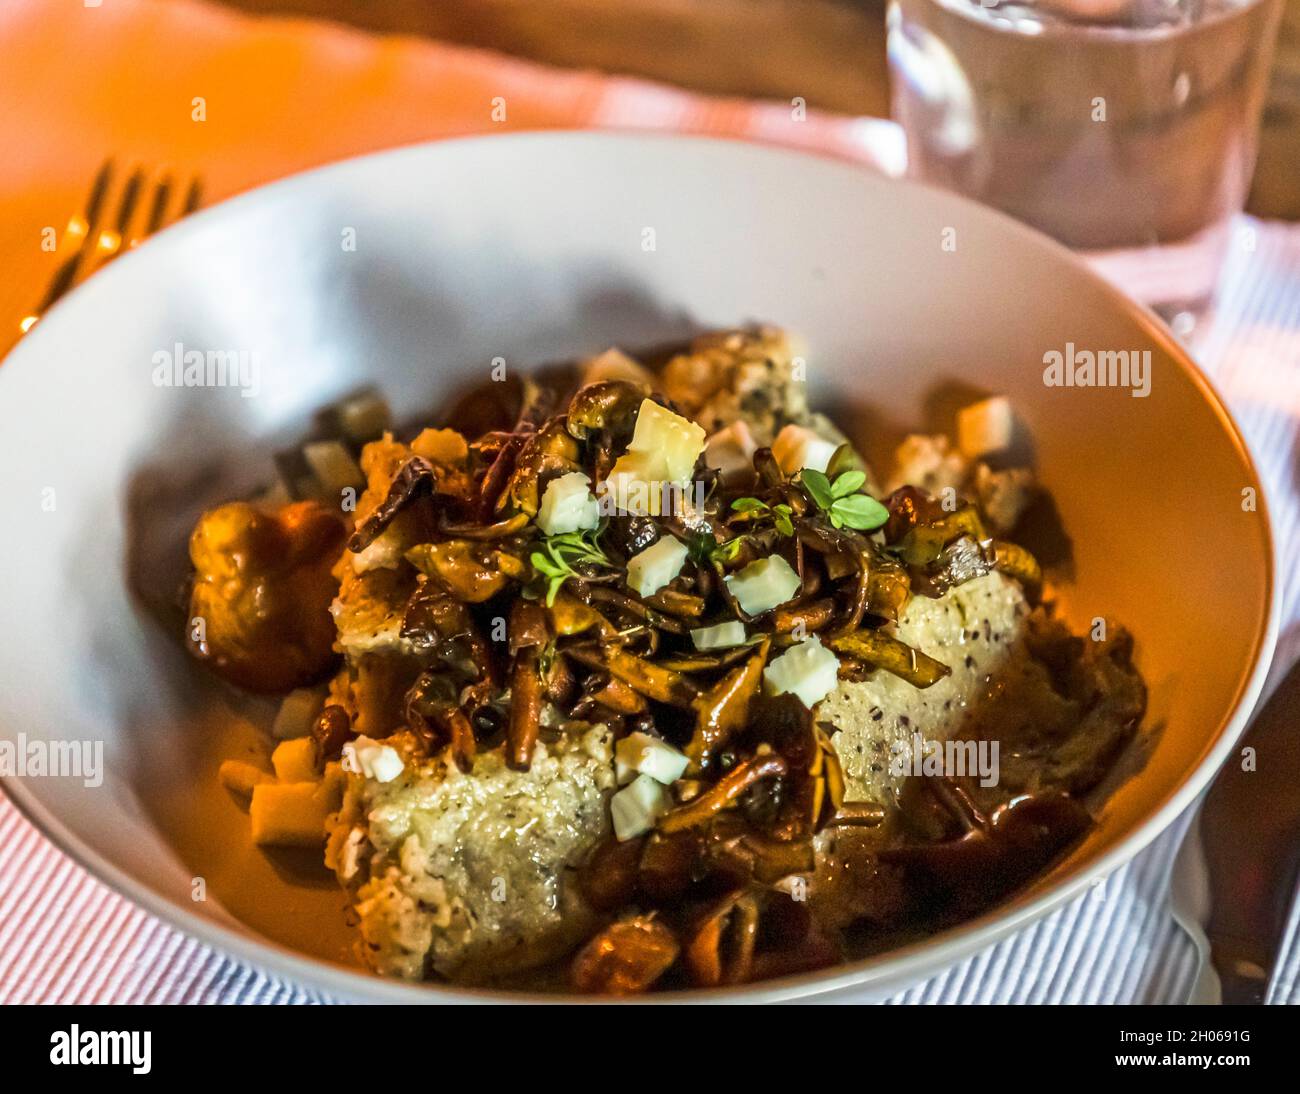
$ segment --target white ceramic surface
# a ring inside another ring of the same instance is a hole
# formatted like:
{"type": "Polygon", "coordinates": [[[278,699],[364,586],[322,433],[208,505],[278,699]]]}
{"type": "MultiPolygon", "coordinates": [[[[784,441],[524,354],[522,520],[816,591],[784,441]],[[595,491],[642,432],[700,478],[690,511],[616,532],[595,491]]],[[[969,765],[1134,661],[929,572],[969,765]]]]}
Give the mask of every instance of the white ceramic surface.
{"type": "Polygon", "coordinates": [[[1130,625],[1151,690],[1150,725],[1092,836],[1048,877],[997,911],[919,946],[815,975],[728,993],[735,999],[786,998],[855,988],[857,998],[901,989],[1045,913],[1137,852],[1188,803],[1227,754],[1260,688],[1276,631],[1276,598],[1266,508],[1241,512],[1240,491],[1260,484],[1234,426],[1207,384],[1156,322],[1089,274],[1063,250],[996,214],[949,196],[829,161],[746,145],[692,139],[590,134],[537,134],[442,143],[383,153],[298,176],[197,215],[125,257],[55,308],[0,366],[0,479],[8,505],[0,552],[0,734],[104,742],[108,772],[101,788],[66,779],[6,779],[5,789],[52,838],[96,873],[174,924],[253,963],[353,1000],[463,1001],[487,995],[382,982],[347,965],[341,894],[308,862],[251,848],[245,818],[214,780],[220,758],[263,753],[272,705],[238,698],[190,665],[164,620],[184,570],[184,533],[201,508],[266,480],[270,451],[300,434],[321,405],[373,382],[412,420],[485,375],[493,357],[520,368],[592,353],[614,342],[633,349],[680,339],[701,329],[763,319],[806,338],[813,399],[877,453],[909,427],[947,428],[952,401],[975,391],[1012,395],[1074,550],[1056,572],[1067,579],[1061,606],[1077,623],[1105,613],[1130,625]],[[1042,354],[1071,342],[1094,349],[1151,349],[1152,394],[1137,400],[1127,390],[1046,388],[1042,354]],[[259,390],[159,387],[154,355],[177,346],[256,353],[259,390]],[[195,877],[204,878],[205,901],[192,900],[195,877]]]}

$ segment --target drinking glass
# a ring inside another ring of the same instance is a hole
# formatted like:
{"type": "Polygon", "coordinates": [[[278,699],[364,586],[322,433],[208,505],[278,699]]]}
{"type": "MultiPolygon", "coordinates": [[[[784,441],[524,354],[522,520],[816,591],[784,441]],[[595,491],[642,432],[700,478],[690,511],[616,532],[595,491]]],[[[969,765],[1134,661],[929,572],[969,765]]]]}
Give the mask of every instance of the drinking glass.
{"type": "Polygon", "coordinates": [[[968,195],[1020,218],[1082,253],[1105,275],[1162,315],[1181,333],[1188,334],[1210,302],[1236,214],[1242,209],[1254,166],[1258,128],[1282,0],[893,0],[887,13],[893,115],[906,131],[909,175],[968,195]]]}

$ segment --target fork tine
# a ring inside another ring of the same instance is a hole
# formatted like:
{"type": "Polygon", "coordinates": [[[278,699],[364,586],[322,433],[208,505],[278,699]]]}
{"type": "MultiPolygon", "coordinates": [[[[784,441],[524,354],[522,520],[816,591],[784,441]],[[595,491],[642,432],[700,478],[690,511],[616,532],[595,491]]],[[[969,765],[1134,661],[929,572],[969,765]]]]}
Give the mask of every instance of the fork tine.
{"type": "Polygon", "coordinates": [[[100,233],[96,243],[95,262],[88,274],[100,268],[119,253],[130,234],[130,229],[144,184],[144,170],[138,167],[130,175],[120,198],[113,228],[100,233]]]}
{"type": "Polygon", "coordinates": [[[164,175],[155,185],[149,211],[142,231],[129,239],[128,247],[133,248],[167,225],[183,218],[199,208],[202,196],[202,185],[199,177],[192,177],[180,204],[169,217],[175,183],[170,173],[164,175]]]}
{"type": "Polygon", "coordinates": [[[182,216],[188,215],[196,211],[200,206],[202,197],[202,182],[196,175],[191,181],[182,208],[182,216]]]}
{"type": "Polygon", "coordinates": [[[114,172],[114,161],[110,157],[102,165],[93,180],[84,213],[84,234],[80,244],[70,257],[62,263],[53,276],[44,296],[32,314],[24,320],[24,330],[71,288],[80,265],[97,244],[98,227],[114,172]]]}
{"type": "MultiPolygon", "coordinates": [[[[153,197],[142,238],[146,238],[155,233],[162,227],[170,197],[172,183],[170,175],[165,175],[155,187],[153,197]]],[[[139,241],[133,239],[132,246],[139,241]]]]}
{"type": "Polygon", "coordinates": [[[87,234],[91,223],[97,223],[112,178],[114,167],[114,162],[111,157],[104,162],[96,176],[88,199],[85,219],[88,227],[87,234]]]}

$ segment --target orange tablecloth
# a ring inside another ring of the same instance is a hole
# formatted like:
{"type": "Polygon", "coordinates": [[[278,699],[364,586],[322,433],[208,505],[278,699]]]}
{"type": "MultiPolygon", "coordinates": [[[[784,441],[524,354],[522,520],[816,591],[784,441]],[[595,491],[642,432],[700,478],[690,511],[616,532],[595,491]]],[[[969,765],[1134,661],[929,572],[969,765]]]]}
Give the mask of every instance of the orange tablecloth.
{"type": "Polygon", "coordinates": [[[102,0],[90,7],[77,0],[4,0],[0,7],[0,250],[0,351],[11,343],[10,320],[30,309],[56,262],[40,245],[43,228],[60,228],[84,205],[93,175],[104,159],[202,176],[205,204],[288,174],[355,154],[430,139],[518,129],[594,127],[659,129],[736,136],[806,147],[891,168],[902,162],[902,141],[890,122],[828,116],[787,104],[701,97],[644,81],[549,68],[496,54],[412,38],[376,37],[344,27],[296,19],[254,19],[191,0],[102,0]]]}

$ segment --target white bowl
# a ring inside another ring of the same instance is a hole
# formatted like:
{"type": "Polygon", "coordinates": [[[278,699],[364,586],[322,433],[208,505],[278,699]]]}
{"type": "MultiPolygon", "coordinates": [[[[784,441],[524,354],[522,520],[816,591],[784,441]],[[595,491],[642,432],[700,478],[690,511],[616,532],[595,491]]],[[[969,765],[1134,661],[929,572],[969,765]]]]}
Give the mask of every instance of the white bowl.
{"type": "Polygon", "coordinates": [[[50,837],[95,873],[174,925],[259,966],[352,1000],[463,1001],[492,994],[385,982],[350,966],[341,892],[309,863],[252,848],[244,816],[214,778],[220,759],[263,752],[272,704],[234,697],[189,662],[164,610],[183,576],[185,532],[202,508],[266,481],[271,449],[298,436],[317,409],[366,382],[379,385],[410,420],[483,377],[495,357],[518,369],[620,346],[637,348],[755,319],[780,324],[807,338],[814,400],[877,452],[909,427],[947,428],[952,396],[973,390],[1009,394],[1032,434],[1036,461],[1074,547],[1061,606],[1077,624],[1106,613],[1130,626],[1151,691],[1149,726],[1091,836],[1047,876],[990,914],[907,949],[799,978],[713,994],[742,999],[787,998],[852,987],[872,996],[906,987],[1043,915],[1140,850],[1193,799],[1231,749],[1260,690],[1276,631],[1275,578],[1263,492],[1242,440],[1215,393],[1157,321],[1092,276],[1064,250],[1006,218],[960,199],[825,160],[747,145],[691,139],[591,134],[539,134],[449,142],[374,155],[295,177],[198,214],[125,257],[55,308],[0,367],[0,477],[11,514],[0,547],[6,590],[0,601],[0,724],[6,736],[104,742],[107,775],[99,788],[68,778],[6,779],[5,789],[50,837]],[[1042,355],[1070,341],[1082,348],[1151,350],[1152,392],[1045,386],[1042,355]],[[260,361],[259,389],[166,387],[155,384],[156,354],[187,349],[249,351],[260,361]],[[1260,497],[1254,513],[1239,505],[1247,487],[1260,497]]]}

